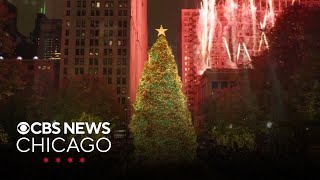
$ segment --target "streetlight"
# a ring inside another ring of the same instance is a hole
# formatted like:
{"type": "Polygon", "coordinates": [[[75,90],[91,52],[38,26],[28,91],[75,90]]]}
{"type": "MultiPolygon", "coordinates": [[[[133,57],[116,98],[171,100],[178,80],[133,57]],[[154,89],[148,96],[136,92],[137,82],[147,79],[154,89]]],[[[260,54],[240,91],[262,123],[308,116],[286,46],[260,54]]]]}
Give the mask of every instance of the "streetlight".
{"type": "Polygon", "coordinates": [[[39,59],[38,56],[34,56],[33,59],[34,60],[38,60],[39,59]]]}
{"type": "Polygon", "coordinates": [[[22,60],[23,59],[20,55],[19,57],[18,55],[17,60],[22,60]]]}
{"type": "Polygon", "coordinates": [[[267,128],[270,128],[268,129],[272,128],[273,123],[272,122],[268,122],[267,124],[267,128]]]}
{"type": "Polygon", "coordinates": [[[0,56],[0,60],[4,60],[3,56],[0,56]]]}

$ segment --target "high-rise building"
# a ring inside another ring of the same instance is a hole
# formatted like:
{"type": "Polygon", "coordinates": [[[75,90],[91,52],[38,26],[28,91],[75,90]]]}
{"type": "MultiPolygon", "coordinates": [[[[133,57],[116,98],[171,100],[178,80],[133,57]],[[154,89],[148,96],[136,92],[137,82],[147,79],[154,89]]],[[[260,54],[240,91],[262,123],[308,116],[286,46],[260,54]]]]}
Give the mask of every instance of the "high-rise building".
{"type": "Polygon", "coordinates": [[[60,59],[61,47],[60,49],[61,43],[61,32],[62,20],[60,19],[49,19],[46,15],[45,13],[37,13],[37,18],[35,22],[35,28],[33,34],[33,43],[35,44],[37,51],[37,56],[41,59],[45,59],[56,60],[60,59]]]}
{"type": "Polygon", "coordinates": [[[136,71],[131,71],[132,76],[130,76],[130,65],[137,70],[142,70],[140,61],[145,59],[146,55],[142,55],[140,50],[146,48],[142,40],[146,40],[147,35],[143,29],[146,28],[146,21],[144,15],[146,15],[146,1],[112,0],[66,0],[64,3],[64,16],[62,26],[60,76],[60,85],[62,86],[66,83],[68,79],[74,78],[88,74],[97,76],[105,79],[110,88],[116,92],[119,103],[126,108],[129,96],[129,84],[131,81],[136,82],[135,77],[139,77],[140,73],[136,71]],[[131,61],[130,58],[130,42],[132,47],[131,61]],[[134,35],[133,37],[134,41],[130,41],[130,35],[134,35]]]}
{"type": "MultiPolygon", "coordinates": [[[[252,56],[256,56],[269,46],[265,31],[269,27],[273,26],[278,16],[281,16],[282,11],[296,1],[280,0],[274,0],[270,1],[266,0],[251,1],[229,0],[222,0],[218,1],[208,0],[204,0],[201,9],[182,9],[181,16],[181,37],[180,54],[181,72],[183,84],[183,89],[188,99],[189,109],[194,112],[197,100],[196,91],[199,85],[199,80],[201,76],[206,69],[222,70],[227,69],[241,69],[252,68],[251,64],[252,56]]],[[[308,1],[301,0],[295,2],[308,6],[320,5],[320,0],[308,1]]]]}
{"type": "Polygon", "coordinates": [[[131,0],[131,17],[130,48],[130,95],[129,93],[131,103],[135,102],[138,86],[141,78],[144,65],[144,62],[147,61],[148,47],[147,14],[147,0],[131,0]]]}
{"type": "Polygon", "coordinates": [[[9,1],[14,5],[16,6],[20,13],[17,14],[17,19],[18,19],[17,23],[19,31],[20,32],[24,35],[27,36],[33,31],[34,25],[34,20],[36,17],[36,13],[39,12],[45,12],[45,8],[46,0],[7,0],[9,1]],[[28,15],[26,15],[26,12],[28,12],[28,15]]]}

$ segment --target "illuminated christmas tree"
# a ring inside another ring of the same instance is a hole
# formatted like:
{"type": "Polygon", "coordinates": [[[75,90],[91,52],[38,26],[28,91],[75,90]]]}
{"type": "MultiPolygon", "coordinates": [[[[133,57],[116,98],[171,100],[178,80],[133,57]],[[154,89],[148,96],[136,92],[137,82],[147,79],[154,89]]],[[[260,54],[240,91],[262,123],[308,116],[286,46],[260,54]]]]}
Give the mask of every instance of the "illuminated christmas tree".
{"type": "Polygon", "coordinates": [[[166,39],[165,34],[166,29],[161,28],[157,29],[158,33],[158,38],[156,42],[149,51],[149,58],[145,65],[141,81],[139,85],[136,102],[134,104],[134,111],[132,120],[130,126],[134,138],[135,152],[136,158],[144,163],[166,163],[170,162],[177,163],[194,160],[196,153],[196,137],[194,129],[192,125],[191,114],[188,109],[186,99],[182,91],[182,84],[178,72],[174,57],[166,39]]]}

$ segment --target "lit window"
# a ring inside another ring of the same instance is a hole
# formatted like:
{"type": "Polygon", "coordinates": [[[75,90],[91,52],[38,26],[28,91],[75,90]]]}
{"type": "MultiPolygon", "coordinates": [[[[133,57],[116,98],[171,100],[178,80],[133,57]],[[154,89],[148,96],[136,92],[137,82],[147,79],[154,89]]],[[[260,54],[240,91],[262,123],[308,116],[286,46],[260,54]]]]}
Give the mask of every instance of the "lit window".
{"type": "Polygon", "coordinates": [[[125,94],[126,92],[126,88],[122,88],[122,94],[125,94]]]}

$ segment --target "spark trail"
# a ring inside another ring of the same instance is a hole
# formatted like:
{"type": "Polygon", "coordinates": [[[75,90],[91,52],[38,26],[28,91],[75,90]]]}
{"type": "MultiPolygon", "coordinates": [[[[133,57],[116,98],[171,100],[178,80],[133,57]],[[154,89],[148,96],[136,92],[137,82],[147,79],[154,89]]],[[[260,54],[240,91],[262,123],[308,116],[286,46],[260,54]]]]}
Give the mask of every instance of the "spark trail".
{"type": "Polygon", "coordinates": [[[214,36],[216,24],[216,11],[215,7],[216,1],[214,0],[203,0],[201,4],[201,8],[200,13],[198,37],[200,38],[200,43],[201,59],[205,61],[206,62],[200,64],[200,66],[205,67],[210,67],[210,53],[212,49],[212,47],[214,36]]]}
{"type": "MultiPolygon", "coordinates": [[[[287,3],[278,1],[274,4],[274,0],[245,0],[241,1],[235,0],[202,0],[199,12],[199,18],[197,26],[197,35],[199,43],[197,50],[198,54],[196,58],[198,62],[195,62],[198,72],[203,72],[208,68],[233,68],[245,62],[251,62],[252,58],[251,57],[259,54],[264,49],[263,44],[265,44],[265,49],[269,49],[269,44],[267,40],[266,30],[275,25],[276,18],[276,14],[282,12],[282,7],[286,7],[287,3]]],[[[292,4],[300,1],[292,0],[292,4]]]]}

